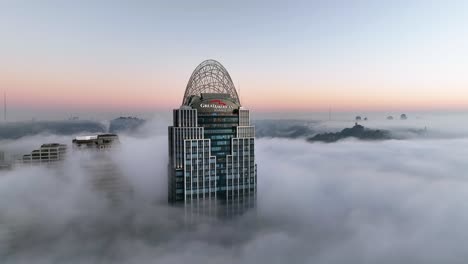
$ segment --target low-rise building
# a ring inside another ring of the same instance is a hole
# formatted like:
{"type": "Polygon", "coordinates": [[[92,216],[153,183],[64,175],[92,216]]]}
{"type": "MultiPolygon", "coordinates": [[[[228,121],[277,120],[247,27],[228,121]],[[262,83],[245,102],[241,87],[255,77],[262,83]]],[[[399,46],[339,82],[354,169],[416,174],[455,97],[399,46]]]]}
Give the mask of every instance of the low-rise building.
{"type": "Polygon", "coordinates": [[[29,154],[23,155],[21,159],[20,158],[20,163],[28,164],[32,164],[51,163],[59,161],[64,160],[66,155],[67,147],[66,145],[57,143],[51,143],[47,144],[43,144],[39,149],[34,150],[29,154]]]}
{"type": "Polygon", "coordinates": [[[93,149],[102,150],[111,148],[120,143],[118,136],[114,134],[97,134],[99,135],[83,136],[79,136],[74,139],[73,139],[72,143],[74,149],[93,149]]]}

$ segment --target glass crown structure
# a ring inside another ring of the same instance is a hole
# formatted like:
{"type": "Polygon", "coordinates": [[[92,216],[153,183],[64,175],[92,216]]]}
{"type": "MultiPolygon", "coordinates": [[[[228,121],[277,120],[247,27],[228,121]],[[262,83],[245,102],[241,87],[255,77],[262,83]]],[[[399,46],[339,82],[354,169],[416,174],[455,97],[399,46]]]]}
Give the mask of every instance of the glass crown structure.
{"type": "Polygon", "coordinates": [[[168,199],[170,203],[200,204],[202,202],[221,201],[234,210],[241,210],[254,206],[257,190],[257,166],[255,162],[255,130],[251,124],[249,110],[242,107],[234,85],[228,72],[218,61],[208,60],[201,63],[193,72],[187,85],[182,104],[179,109],[173,110],[173,125],[169,127],[168,199]]]}

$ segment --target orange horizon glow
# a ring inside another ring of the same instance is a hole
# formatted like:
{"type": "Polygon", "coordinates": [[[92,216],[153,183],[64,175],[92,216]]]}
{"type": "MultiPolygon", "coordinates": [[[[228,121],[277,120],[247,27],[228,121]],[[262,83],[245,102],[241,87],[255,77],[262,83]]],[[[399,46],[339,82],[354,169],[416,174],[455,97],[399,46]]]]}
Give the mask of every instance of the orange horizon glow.
{"type": "MultiPolygon", "coordinates": [[[[50,72],[11,72],[0,74],[0,86],[8,93],[8,103],[10,107],[23,108],[75,109],[80,110],[113,111],[117,110],[130,111],[153,111],[163,109],[179,108],[189,76],[185,80],[178,76],[149,76],[142,73],[116,74],[111,76],[101,75],[97,72],[71,72],[54,74],[50,72]]],[[[468,89],[463,89],[462,85],[452,83],[451,93],[445,93],[436,85],[424,87],[427,92],[423,94],[413,91],[410,85],[398,84],[393,87],[389,84],[380,85],[376,82],[366,84],[356,83],[339,84],[336,80],[311,82],[310,88],[299,82],[288,84],[288,80],[281,80],[275,83],[264,81],[252,80],[250,85],[248,79],[243,86],[240,95],[242,104],[246,107],[258,111],[313,111],[324,112],[329,110],[342,112],[351,111],[370,111],[403,110],[411,111],[426,110],[463,110],[468,109],[468,89]]]]}

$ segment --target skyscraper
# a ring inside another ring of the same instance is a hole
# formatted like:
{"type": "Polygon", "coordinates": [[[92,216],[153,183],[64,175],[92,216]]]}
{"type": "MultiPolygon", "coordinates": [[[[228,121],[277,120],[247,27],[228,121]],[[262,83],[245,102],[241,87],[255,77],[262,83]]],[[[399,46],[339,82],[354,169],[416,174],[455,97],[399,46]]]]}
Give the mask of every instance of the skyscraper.
{"type": "Polygon", "coordinates": [[[133,190],[130,184],[118,165],[115,159],[112,158],[112,151],[119,148],[120,142],[118,135],[114,134],[98,134],[87,136],[79,136],[72,140],[73,148],[73,153],[79,158],[80,164],[85,171],[87,176],[90,176],[90,181],[92,188],[107,199],[111,206],[119,206],[130,200],[133,195],[133,190]]]}
{"type": "Polygon", "coordinates": [[[168,199],[170,203],[181,203],[202,209],[213,210],[212,204],[223,204],[232,213],[240,212],[255,205],[257,186],[257,169],[254,149],[255,131],[250,122],[249,110],[242,107],[239,97],[229,74],[219,62],[212,60],[206,60],[195,69],[188,82],[180,108],[173,110],[173,123],[169,130],[168,199]],[[211,206],[202,206],[207,204],[211,206]]]}

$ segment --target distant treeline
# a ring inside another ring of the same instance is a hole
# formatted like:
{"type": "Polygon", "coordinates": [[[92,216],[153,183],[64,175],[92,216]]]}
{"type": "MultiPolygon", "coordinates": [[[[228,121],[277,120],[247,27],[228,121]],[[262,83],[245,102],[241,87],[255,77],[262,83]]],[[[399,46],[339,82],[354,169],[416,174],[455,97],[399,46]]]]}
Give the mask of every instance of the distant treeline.
{"type": "Polygon", "coordinates": [[[254,123],[256,131],[256,137],[260,138],[265,137],[276,138],[274,137],[285,138],[306,138],[317,133],[310,127],[319,122],[314,121],[294,120],[255,120],[254,123]]]}
{"type": "Polygon", "coordinates": [[[107,131],[104,125],[98,122],[92,121],[35,121],[33,122],[17,122],[4,124],[0,125],[0,139],[16,139],[27,136],[31,136],[39,134],[45,134],[68,135],[76,134],[85,132],[94,133],[103,133],[107,131]]]}
{"type": "Polygon", "coordinates": [[[0,140],[5,139],[18,139],[22,137],[40,134],[70,135],[88,133],[92,134],[97,133],[106,133],[108,132],[113,133],[132,132],[145,123],[145,120],[134,117],[120,117],[110,121],[109,129],[102,123],[95,121],[78,120],[56,121],[41,121],[19,122],[15,122],[3,124],[0,125],[0,140]]]}

